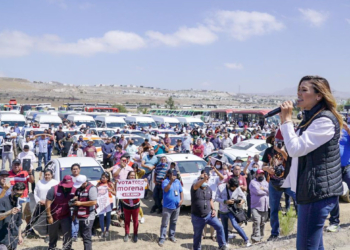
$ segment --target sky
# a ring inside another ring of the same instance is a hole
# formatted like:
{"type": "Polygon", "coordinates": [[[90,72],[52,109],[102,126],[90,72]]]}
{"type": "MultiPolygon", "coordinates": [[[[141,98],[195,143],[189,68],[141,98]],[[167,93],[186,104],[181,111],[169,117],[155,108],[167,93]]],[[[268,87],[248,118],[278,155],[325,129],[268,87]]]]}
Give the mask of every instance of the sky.
{"type": "Polygon", "coordinates": [[[319,75],[327,78],[334,90],[350,92],[350,59],[350,2],[346,0],[202,0],[61,0],[13,0],[0,2],[0,76],[24,78],[34,81],[57,81],[70,84],[129,84],[158,87],[170,89],[203,89],[227,91],[233,93],[271,93],[286,88],[296,87],[300,79],[305,75],[319,75]]]}

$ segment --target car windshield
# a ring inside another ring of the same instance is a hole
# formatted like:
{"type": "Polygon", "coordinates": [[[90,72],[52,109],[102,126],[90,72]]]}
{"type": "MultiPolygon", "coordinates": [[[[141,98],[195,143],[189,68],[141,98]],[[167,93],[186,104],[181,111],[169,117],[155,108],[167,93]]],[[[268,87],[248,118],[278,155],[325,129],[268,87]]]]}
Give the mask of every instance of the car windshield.
{"type": "Polygon", "coordinates": [[[154,128],[157,128],[157,126],[155,122],[137,122],[137,125],[141,127],[141,128],[146,127],[148,128],[150,126],[154,128]]]}
{"type": "Polygon", "coordinates": [[[199,127],[203,127],[204,125],[204,123],[202,122],[192,122],[188,123],[191,127],[195,127],[197,124],[199,127]]]}
{"type": "Polygon", "coordinates": [[[204,161],[178,161],[180,162],[176,162],[177,166],[178,166],[181,173],[197,173],[206,167],[206,162],[204,161]]]}
{"type": "Polygon", "coordinates": [[[99,136],[101,137],[103,132],[105,132],[108,137],[113,137],[111,136],[115,135],[115,131],[113,130],[105,130],[101,131],[98,131],[99,136]]]}
{"type": "MultiPolygon", "coordinates": [[[[104,146],[104,141],[102,140],[96,139],[98,140],[93,140],[93,146],[98,147],[102,147],[103,144],[104,146]]],[[[88,140],[85,141],[88,142],[88,140]]]]}
{"type": "Polygon", "coordinates": [[[179,141],[179,139],[183,141],[183,137],[179,136],[180,137],[169,137],[171,140],[170,144],[172,145],[176,145],[177,141],[178,139],[179,141]]]}
{"type": "Polygon", "coordinates": [[[144,137],[145,135],[143,132],[139,131],[129,131],[129,135],[130,134],[138,135],[144,137]]]}
{"type": "Polygon", "coordinates": [[[134,141],[134,145],[139,146],[144,142],[144,138],[140,138],[136,137],[137,138],[133,137],[125,137],[126,140],[132,139],[134,141]]]}
{"type": "Polygon", "coordinates": [[[8,124],[9,124],[9,127],[11,127],[15,126],[15,123],[19,124],[18,125],[18,127],[22,127],[26,124],[25,123],[24,121],[1,121],[1,125],[8,124]]]}
{"type": "Polygon", "coordinates": [[[254,144],[243,141],[241,142],[240,142],[231,147],[231,149],[243,150],[247,150],[253,146],[254,146],[254,144]]]}
{"type": "Polygon", "coordinates": [[[108,128],[113,128],[117,127],[122,128],[126,125],[126,123],[122,123],[113,122],[109,123],[106,124],[108,128]]]}
{"type": "Polygon", "coordinates": [[[83,124],[86,126],[84,127],[96,128],[96,125],[94,121],[78,121],[74,123],[78,126],[79,126],[83,124]]]}
{"type": "MultiPolygon", "coordinates": [[[[102,172],[103,174],[103,170],[100,166],[97,166],[93,167],[81,167],[80,175],[84,175],[87,177],[87,181],[96,181],[100,180],[101,176],[102,172]]],[[[60,179],[62,180],[65,175],[71,175],[71,171],[70,167],[68,168],[61,168],[60,179]]]]}

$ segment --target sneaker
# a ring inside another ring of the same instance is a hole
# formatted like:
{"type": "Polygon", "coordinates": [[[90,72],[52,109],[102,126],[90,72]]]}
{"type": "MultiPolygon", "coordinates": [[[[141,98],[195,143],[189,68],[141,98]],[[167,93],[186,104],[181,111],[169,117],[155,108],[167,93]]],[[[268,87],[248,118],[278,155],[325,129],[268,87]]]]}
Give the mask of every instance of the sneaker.
{"type": "Polygon", "coordinates": [[[158,243],[159,246],[162,247],[163,247],[164,243],[164,240],[160,240],[158,243]]]}
{"type": "Polygon", "coordinates": [[[177,241],[176,238],[172,237],[170,237],[169,240],[170,241],[174,243],[178,242],[177,241]]]}
{"type": "Polygon", "coordinates": [[[269,241],[274,241],[278,240],[279,237],[276,235],[272,235],[266,240],[269,241]]]}
{"type": "Polygon", "coordinates": [[[150,213],[155,213],[156,212],[156,208],[155,207],[151,207],[153,208],[150,210],[150,213]]]}
{"type": "Polygon", "coordinates": [[[233,233],[229,233],[228,236],[229,240],[230,239],[236,238],[236,235],[233,233]]]}
{"type": "Polygon", "coordinates": [[[340,226],[336,224],[335,224],[328,226],[326,229],[327,232],[338,232],[340,228],[340,226]]]}
{"type": "Polygon", "coordinates": [[[136,234],[134,234],[133,239],[133,240],[135,244],[138,240],[138,235],[136,234]]]}
{"type": "Polygon", "coordinates": [[[46,236],[44,240],[45,243],[49,243],[49,236],[46,236]]]}
{"type": "Polygon", "coordinates": [[[223,246],[217,249],[221,250],[230,250],[227,245],[223,245],[223,246]]]}
{"type": "Polygon", "coordinates": [[[252,246],[252,244],[248,239],[246,242],[246,247],[248,247],[252,246]]]}
{"type": "Polygon", "coordinates": [[[141,217],[140,222],[142,224],[144,224],[145,220],[145,218],[143,217],[141,217]]]}
{"type": "Polygon", "coordinates": [[[158,210],[157,214],[161,214],[162,213],[162,209],[158,209],[158,210]]]}
{"type": "Polygon", "coordinates": [[[124,242],[128,242],[129,238],[129,235],[127,233],[124,237],[124,242]]]}
{"type": "Polygon", "coordinates": [[[77,242],[78,241],[78,237],[72,237],[73,242],[77,242]]]}
{"type": "Polygon", "coordinates": [[[109,232],[107,230],[104,234],[104,236],[105,238],[109,237],[109,232]]]}

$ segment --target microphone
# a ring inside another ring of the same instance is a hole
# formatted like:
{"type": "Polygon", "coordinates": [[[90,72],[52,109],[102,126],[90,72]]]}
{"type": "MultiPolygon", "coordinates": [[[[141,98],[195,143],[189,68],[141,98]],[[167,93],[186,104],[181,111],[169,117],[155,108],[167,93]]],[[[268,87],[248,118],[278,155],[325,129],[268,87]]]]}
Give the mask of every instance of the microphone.
{"type": "MultiPolygon", "coordinates": [[[[264,114],[264,118],[272,117],[273,116],[281,112],[281,107],[279,107],[269,112],[265,115],[264,114]]],[[[293,104],[294,109],[295,108],[297,103],[296,102],[295,100],[292,100],[293,104]]]]}

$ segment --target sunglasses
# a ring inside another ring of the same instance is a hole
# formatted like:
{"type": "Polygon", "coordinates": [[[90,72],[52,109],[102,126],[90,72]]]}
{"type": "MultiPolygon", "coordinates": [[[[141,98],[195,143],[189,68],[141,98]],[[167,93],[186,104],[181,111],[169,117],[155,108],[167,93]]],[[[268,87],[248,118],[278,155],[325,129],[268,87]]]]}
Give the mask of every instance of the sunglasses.
{"type": "Polygon", "coordinates": [[[121,160],[121,162],[127,162],[127,160],[121,160]]]}

